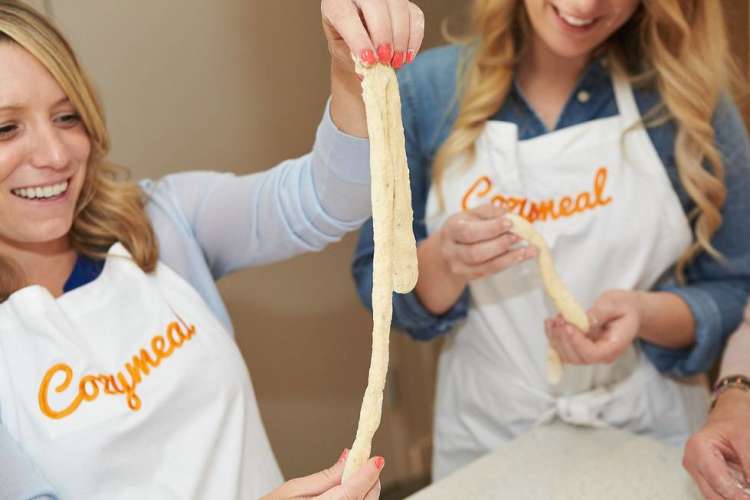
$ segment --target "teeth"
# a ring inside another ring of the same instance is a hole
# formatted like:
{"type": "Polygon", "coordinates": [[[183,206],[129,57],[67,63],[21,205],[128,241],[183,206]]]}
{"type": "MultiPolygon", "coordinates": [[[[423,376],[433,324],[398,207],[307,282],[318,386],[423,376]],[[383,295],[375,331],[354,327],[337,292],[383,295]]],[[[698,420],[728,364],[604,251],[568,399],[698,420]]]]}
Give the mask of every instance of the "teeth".
{"type": "Polygon", "coordinates": [[[66,191],[68,187],[68,182],[64,180],[64,182],[52,185],[17,189],[11,191],[16,195],[28,199],[46,199],[58,196],[66,191]]]}
{"type": "Polygon", "coordinates": [[[573,16],[565,13],[559,12],[560,17],[564,20],[569,24],[573,26],[578,27],[586,26],[592,23],[595,20],[592,18],[586,19],[573,16]]]}

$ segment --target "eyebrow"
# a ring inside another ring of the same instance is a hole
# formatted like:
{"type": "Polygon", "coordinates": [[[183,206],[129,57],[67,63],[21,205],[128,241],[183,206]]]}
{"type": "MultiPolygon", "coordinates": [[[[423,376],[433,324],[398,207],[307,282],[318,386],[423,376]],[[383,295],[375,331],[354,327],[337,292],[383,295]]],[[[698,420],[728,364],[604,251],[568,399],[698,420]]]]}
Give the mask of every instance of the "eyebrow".
{"type": "MultiPolygon", "coordinates": [[[[17,111],[23,109],[24,106],[19,104],[12,104],[4,105],[0,104],[0,112],[5,111],[17,111]]],[[[66,96],[64,96],[61,98],[52,105],[52,109],[66,103],[70,103],[70,99],[66,96]]]]}

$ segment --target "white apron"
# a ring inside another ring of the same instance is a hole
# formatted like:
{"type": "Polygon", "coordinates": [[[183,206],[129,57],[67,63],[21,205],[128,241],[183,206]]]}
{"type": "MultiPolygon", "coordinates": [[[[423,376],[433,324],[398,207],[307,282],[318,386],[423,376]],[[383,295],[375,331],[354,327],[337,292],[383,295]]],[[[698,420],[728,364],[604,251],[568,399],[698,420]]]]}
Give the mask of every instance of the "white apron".
{"type": "Polygon", "coordinates": [[[235,343],[196,291],[172,270],[160,263],[155,273],[145,275],[119,242],[111,248],[102,273],[96,280],[55,299],[44,287],[32,286],[19,290],[0,306],[0,410],[2,422],[60,494],[62,499],[256,499],[283,482],[261,422],[247,368],[235,343]]]}
{"type": "MultiPolygon", "coordinates": [[[[523,141],[517,139],[517,125],[507,122],[489,121],[477,142],[477,159],[470,165],[456,163],[445,174],[443,188],[445,211],[440,211],[436,187],[429,192],[427,207],[428,232],[437,230],[450,214],[490,202],[505,204],[512,211],[528,218],[549,244],[558,272],[586,310],[607,289],[648,290],[673,264],[692,241],[690,226],[660,158],[643,127],[627,130],[641,119],[629,83],[615,77],[615,91],[620,115],[596,120],[523,141]]],[[[680,444],[703,422],[709,393],[703,385],[682,383],[660,375],[637,347],[631,347],[614,365],[567,367],[560,386],[550,387],[546,375],[546,340],[543,321],[557,312],[544,290],[536,260],[470,283],[471,301],[468,316],[448,337],[439,362],[436,401],[433,477],[438,479],[540,423],[559,418],[572,424],[614,427],[652,436],[672,444],[680,444]]]]}

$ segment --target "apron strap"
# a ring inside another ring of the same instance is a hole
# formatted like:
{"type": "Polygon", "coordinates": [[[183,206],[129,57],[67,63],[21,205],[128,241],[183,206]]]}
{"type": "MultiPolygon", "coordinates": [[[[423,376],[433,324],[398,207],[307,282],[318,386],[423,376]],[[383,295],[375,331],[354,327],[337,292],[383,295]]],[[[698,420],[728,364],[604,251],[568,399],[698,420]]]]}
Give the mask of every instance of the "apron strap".
{"type": "Polygon", "coordinates": [[[632,88],[626,76],[620,74],[616,71],[612,71],[612,75],[615,97],[619,113],[624,119],[628,127],[633,125],[642,121],[642,118],[636,102],[632,88]]]}

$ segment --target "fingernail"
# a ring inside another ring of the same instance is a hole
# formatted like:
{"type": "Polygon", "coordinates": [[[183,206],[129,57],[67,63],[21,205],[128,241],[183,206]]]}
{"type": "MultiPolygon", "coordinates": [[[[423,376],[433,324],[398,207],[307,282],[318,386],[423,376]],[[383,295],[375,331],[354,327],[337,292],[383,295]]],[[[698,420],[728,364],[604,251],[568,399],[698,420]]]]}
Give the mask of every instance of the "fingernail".
{"type": "Polygon", "coordinates": [[[503,227],[506,229],[510,229],[513,225],[511,221],[506,219],[503,223],[503,227]]]}
{"type": "Polygon", "coordinates": [[[380,456],[379,456],[375,458],[375,462],[374,463],[376,467],[378,470],[382,470],[384,466],[385,462],[384,458],[380,456]]]}
{"type": "Polygon", "coordinates": [[[415,56],[415,54],[413,50],[409,50],[406,55],[406,62],[407,64],[411,64],[414,60],[415,56]]]}
{"type": "Polygon", "coordinates": [[[364,78],[363,76],[359,74],[355,74],[356,78],[361,82],[365,79],[364,78]]]}
{"type": "Polygon", "coordinates": [[[346,459],[348,455],[349,451],[348,447],[347,449],[346,447],[341,454],[337,462],[338,463],[343,463],[346,459]]]}
{"type": "Polygon", "coordinates": [[[374,53],[371,49],[367,48],[362,50],[360,57],[363,63],[368,66],[371,66],[377,63],[377,60],[374,53]]]}
{"type": "Polygon", "coordinates": [[[379,59],[382,64],[390,64],[393,56],[392,46],[388,43],[380,45],[377,49],[379,59]]]}
{"type": "Polygon", "coordinates": [[[403,64],[405,59],[404,58],[404,53],[399,51],[397,51],[394,56],[391,64],[394,69],[399,69],[403,64]]]}

